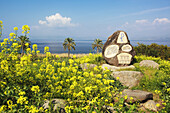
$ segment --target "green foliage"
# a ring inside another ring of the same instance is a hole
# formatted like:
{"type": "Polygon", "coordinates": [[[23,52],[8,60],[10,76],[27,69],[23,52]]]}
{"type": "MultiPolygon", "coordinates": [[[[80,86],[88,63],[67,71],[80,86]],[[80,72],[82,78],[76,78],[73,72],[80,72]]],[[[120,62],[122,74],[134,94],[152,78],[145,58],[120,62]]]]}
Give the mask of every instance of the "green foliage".
{"type": "Polygon", "coordinates": [[[64,49],[64,50],[68,49],[68,57],[70,57],[70,50],[73,50],[71,49],[75,50],[75,48],[76,44],[72,38],[66,38],[64,41],[63,45],[64,49]]]}
{"type": "MultiPolygon", "coordinates": [[[[58,56],[52,56],[49,50],[49,46],[44,48],[45,57],[38,57],[38,48],[36,44],[32,46],[32,50],[28,47],[25,55],[19,57],[18,52],[18,48],[22,47],[18,44],[16,40],[17,35],[14,33],[10,33],[10,39],[5,39],[0,45],[1,46],[0,59],[0,112],[5,113],[24,113],[31,112],[29,113],[44,112],[54,112],[52,108],[54,106],[52,102],[50,102],[50,108],[46,110],[43,109],[42,105],[46,99],[51,100],[55,98],[61,98],[66,101],[65,108],[66,112],[87,112],[91,113],[95,112],[100,113],[109,112],[106,106],[111,106],[115,111],[120,112],[140,112],[138,109],[138,103],[132,103],[128,104],[124,101],[128,98],[126,96],[121,98],[122,92],[121,92],[124,88],[118,80],[110,76],[111,72],[107,69],[104,71],[100,65],[105,62],[101,54],[94,54],[88,53],[90,55],[79,58],[74,57],[72,58],[61,58],[58,56]],[[82,70],[79,65],[83,63],[91,63],[99,65],[92,69],[88,69],[82,70]]],[[[169,112],[170,107],[170,95],[170,62],[160,58],[141,56],[135,56],[135,64],[136,70],[140,71],[145,74],[143,78],[140,82],[139,86],[135,88],[151,91],[160,96],[162,100],[163,109],[159,112],[169,112]],[[153,60],[160,64],[159,70],[150,68],[143,67],[139,67],[139,62],[143,60],[153,60]]],[[[23,35],[29,33],[29,28],[26,24],[23,28],[23,35]]],[[[66,48],[67,46],[68,48],[67,41],[72,42],[74,41],[70,38],[62,45],[66,48]]],[[[13,30],[17,31],[18,27],[13,30]]],[[[68,49],[72,48],[70,45],[68,49]]]]}
{"type": "Polygon", "coordinates": [[[155,69],[146,67],[141,67],[140,68],[139,63],[134,64],[136,68],[137,71],[141,71],[144,75],[144,76],[140,82],[139,86],[138,86],[133,89],[140,89],[150,91],[160,96],[163,101],[164,110],[161,111],[168,111],[168,109],[170,109],[169,105],[170,105],[170,73],[170,62],[165,60],[163,60],[159,58],[152,57],[140,56],[135,56],[136,61],[141,62],[139,61],[146,60],[152,60],[160,64],[159,69],[155,69]]]}
{"type": "Polygon", "coordinates": [[[100,49],[101,50],[103,46],[102,40],[98,39],[95,39],[93,43],[92,44],[92,49],[95,50],[93,49],[97,48],[97,52],[98,54],[100,49]]]}
{"type": "Polygon", "coordinates": [[[135,50],[137,55],[143,55],[157,57],[161,57],[161,59],[166,59],[167,61],[170,57],[170,47],[169,47],[166,45],[159,45],[155,43],[150,44],[152,45],[147,45],[138,43],[138,46],[134,47],[135,50]]]}
{"type": "Polygon", "coordinates": [[[0,38],[1,38],[3,26],[3,23],[0,19],[0,38]]]}
{"type": "Polygon", "coordinates": [[[26,36],[20,36],[19,38],[18,36],[19,42],[18,42],[20,46],[21,44],[21,48],[22,56],[30,44],[31,43],[28,37],[26,36]],[[24,45],[27,43],[28,43],[28,46],[24,45]]]}

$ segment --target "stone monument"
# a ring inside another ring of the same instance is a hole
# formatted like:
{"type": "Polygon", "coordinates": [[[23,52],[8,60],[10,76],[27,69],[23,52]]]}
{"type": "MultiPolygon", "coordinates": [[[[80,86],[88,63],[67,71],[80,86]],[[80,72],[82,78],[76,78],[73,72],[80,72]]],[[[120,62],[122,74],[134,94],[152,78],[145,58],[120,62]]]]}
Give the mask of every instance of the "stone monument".
{"type": "Polygon", "coordinates": [[[132,45],[131,45],[126,32],[122,31],[117,31],[109,37],[108,38],[103,47],[102,54],[107,63],[111,65],[118,66],[125,66],[130,65],[131,61],[132,61],[135,54],[135,52],[132,45]]]}

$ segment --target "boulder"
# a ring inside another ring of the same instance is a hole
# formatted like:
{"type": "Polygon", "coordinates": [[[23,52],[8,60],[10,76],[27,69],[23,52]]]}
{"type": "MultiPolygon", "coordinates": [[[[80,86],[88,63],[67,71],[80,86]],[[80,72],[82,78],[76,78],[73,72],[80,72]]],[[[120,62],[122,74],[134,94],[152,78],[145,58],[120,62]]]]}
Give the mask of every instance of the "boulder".
{"type": "Polygon", "coordinates": [[[133,58],[135,54],[135,52],[132,45],[131,45],[126,32],[122,31],[116,31],[114,34],[109,37],[108,38],[104,45],[102,50],[102,54],[107,63],[111,65],[118,66],[126,66],[130,64],[133,59],[133,58]]]}
{"type": "Polygon", "coordinates": [[[138,101],[142,102],[145,101],[150,100],[148,99],[153,99],[153,94],[149,92],[140,90],[136,90],[124,89],[122,92],[122,97],[126,96],[127,94],[127,99],[124,101],[129,102],[133,102],[131,103],[138,101]]]}
{"type": "Polygon", "coordinates": [[[128,66],[124,66],[120,67],[114,66],[107,64],[103,64],[102,67],[104,71],[106,68],[112,71],[122,70],[131,69],[135,69],[135,66],[132,65],[128,66]]]}
{"type": "MultiPolygon", "coordinates": [[[[65,113],[65,108],[64,110],[65,106],[65,102],[66,104],[65,100],[61,99],[52,99],[51,102],[51,106],[53,106],[52,110],[53,108],[53,111],[59,110],[60,113],[65,113]]],[[[46,100],[43,105],[42,107],[45,109],[49,109],[49,105],[50,101],[48,100],[46,100]]]]}
{"type": "Polygon", "coordinates": [[[157,107],[155,101],[151,100],[148,100],[148,101],[143,104],[143,105],[146,109],[151,110],[157,112],[157,107]]]}
{"type": "Polygon", "coordinates": [[[92,69],[98,65],[95,64],[83,63],[84,64],[80,64],[80,67],[83,69],[92,69]]]}
{"type": "Polygon", "coordinates": [[[144,60],[140,62],[139,66],[143,66],[148,67],[159,69],[159,64],[151,60],[144,60]]]}
{"type": "Polygon", "coordinates": [[[135,86],[138,85],[139,82],[143,76],[144,75],[140,72],[136,71],[115,71],[117,72],[112,72],[111,76],[113,76],[115,78],[119,77],[119,81],[123,84],[122,85],[126,86],[130,88],[135,86]]]}
{"type": "Polygon", "coordinates": [[[103,108],[108,110],[109,112],[110,113],[117,113],[117,112],[113,107],[104,105],[103,108]]]}

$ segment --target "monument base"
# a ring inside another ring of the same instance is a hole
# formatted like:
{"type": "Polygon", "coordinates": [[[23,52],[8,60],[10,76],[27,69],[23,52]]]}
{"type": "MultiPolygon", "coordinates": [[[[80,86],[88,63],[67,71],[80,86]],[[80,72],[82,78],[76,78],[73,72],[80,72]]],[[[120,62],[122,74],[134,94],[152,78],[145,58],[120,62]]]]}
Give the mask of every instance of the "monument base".
{"type": "Polygon", "coordinates": [[[119,67],[107,64],[103,64],[102,67],[104,71],[106,68],[112,71],[122,70],[129,69],[135,69],[135,66],[131,65],[129,66],[125,66],[119,67]]]}

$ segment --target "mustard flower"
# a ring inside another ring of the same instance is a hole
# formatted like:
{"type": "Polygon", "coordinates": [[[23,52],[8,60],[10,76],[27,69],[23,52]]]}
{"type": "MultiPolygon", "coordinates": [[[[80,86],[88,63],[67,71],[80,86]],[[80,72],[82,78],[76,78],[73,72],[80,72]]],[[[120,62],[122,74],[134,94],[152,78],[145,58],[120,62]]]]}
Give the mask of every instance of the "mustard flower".
{"type": "Polygon", "coordinates": [[[10,33],[9,36],[12,37],[16,35],[15,33],[10,33]]]}
{"type": "Polygon", "coordinates": [[[162,82],[162,85],[166,86],[166,83],[164,82],[162,82]]]}
{"type": "Polygon", "coordinates": [[[49,51],[49,47],[47,46],[45,47],[44,48],[44,53],[48,52],[49,51]]]}
{"type": "Polygon", "coordinates": [[[2,105],[0,108],[0,112],[2,112],[6,110],[6,105],[2,105]]]}
{"type": "Polygon", "coordinates": [[[28,48],[26,49],[27,53],[31,53],[31,48],[28,48]]]}
{"type": "Polygon", "coordinates": [[[170,92],[170,88],[169,89],[168,87],[167,92],[170,92]]]}
{"type": "Polygon", "coordinates": [[[25,30],[30,30],[30,27],[27,25],[23,25],[22,28],[22,30],[27,31],[25,30]]]}
{"type": "Polygon", "coordinates": [[[69,63],[72,64],[74,63],[74,60],[70,59],[69,58],[69,63]]]}
{"type": "Polygon", "coordinates": [[[160,107],[160,104],[158,103],[155,105],[158,107],[160,107]]]}
{"type": "Polygon", "coordinates": [[[26,43],[25,46],[28,47],[29,47],[29,43],[26,43]]]}
{"type": "Polygon", "coordinates": [[[17,103],[23,105],[24,104],[28,104],[27,97],[20,96],[17,100],[17,103]]]}
{"type": "Polygon", "coordinates": [[[12,43],[13,48],[14,47],[18,46],[18,43],[12,43]]]}
{"type": "Polygon", "coordinates": [[[36,92],[34,93],[38,93],[40,90],[38,85],[36,86],[32,86],[31,91],[36,92]]]}
{"type": "Polygon", "coordinates": [[[38,54],[41,52],[39,50],[35,52],[38,54]]]}
{"type": "Polygon", "coordinates": [[[3,23],[0,19],[0,25],[3,24],[3,23]]]}
{"type": "Polygon", "coordinates": [[[73,55],[73,59],[77,58],[76,57],[76,55],[73,55]]]}
{"type": "Polygon", "coordinates": [[[25,91],[21,91],[21,93],[20,91],[18,95],[23,96],[21,95],[25,95],[25,91]]]}
{"type": "Polygon", "coordinates": [[[8,38],[6,38],[5,37],[4,42],[7,42],[8,40],[8,38]]]}
{"type": "Polygon", "coordinates": [[[29,112],[30,113],[38,113],[40,111],[33,105],[31,105],[29,112]]]}
{"type": "Polygon", "coordinates": [[[14,27],[14,31],[17,31],[18,29],[18,27],[14,27]]]}
{"type": "Polygon", "coordinates": [[[37,44],[33,44],[32,47],[34,51],[38,49],[37,46],[37,44]]]}
{"type": "Polygon", "coordinates": [[[128,97],[127,94],[126,96],[124,96],[125,101],[128,97]]]}
{"type": "Polygon", "coordinates": [[[117,77],[116,76],[116,80],[119,80],[121,78],[117,77]]]}

